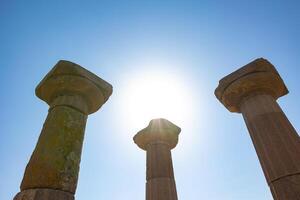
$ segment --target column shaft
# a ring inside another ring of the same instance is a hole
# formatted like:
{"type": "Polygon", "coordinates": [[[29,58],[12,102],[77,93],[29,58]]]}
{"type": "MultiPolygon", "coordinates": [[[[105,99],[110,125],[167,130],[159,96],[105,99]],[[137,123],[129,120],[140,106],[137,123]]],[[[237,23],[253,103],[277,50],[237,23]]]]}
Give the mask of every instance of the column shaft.
{"type": "Polygon", "coordinates": [[[161,118],[151,120],[148,126],[137,133],[134,137],[134,141],[141,149],[145,150],[147,154],[146,173],[146,200],[177,200],[177,194],[172,162],[171,149],[175,148],[178,142],[178,136],[181,130],[180,128],[166,119],[161,118]]]}
{"type": "Polygon", "coordinates": [[[14,200],[74,200],[74,195],[76,191],[85,129],[87,118],[88,115],[97,111],[108,99],[112,92],[112,86],[108,83],[87,70],[76,64],[68,61],[60,60],[53,68],[42,80],[36,88],[35,92],[38,97],[50,106],[49,110],[36,146],[27,165],[21,185],[21,191],[15,196],[14,200]]]}
{"type": "Polygon", "coordinates": [[[244,100],[241,105],[241,110],[254,145],[267,180],[275,200],[296,200],[300,199],[300,141],[297,133],[277,103],[273,96],[265,94],[255,95],[244,100]]]}
{"type": "Polygon", "coordinates": [[[158,143],[147,144],[147,172],[146,195],[146,200],[177,200],[177,195],[172,162],[171,151],[168,144],[164,143],[156,142],[158,143]]]}
{"type": "Polygon", "coordinates": [[[78,177],[81,154],[83,139],[87,116],[81,112],[73,108],[66,106],[56,106],[49,109],[48,115],[43,127],[35,149],[27,166],[21,186],[21,190],[36,188],[46,188],[57,189],[73,193],[75,193],[78,177]]]}

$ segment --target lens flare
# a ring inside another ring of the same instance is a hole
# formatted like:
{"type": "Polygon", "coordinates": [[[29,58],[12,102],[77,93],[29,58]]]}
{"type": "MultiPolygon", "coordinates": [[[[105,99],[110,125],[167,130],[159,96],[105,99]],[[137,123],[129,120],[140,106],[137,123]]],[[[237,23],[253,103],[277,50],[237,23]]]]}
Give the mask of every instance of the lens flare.
{"type": "Polygon", "coordinates": [[[127,82],[122,95],[124,117],[126,118],[126,122],[130,129],[140,129],[146,126],[152,118],[166,118],[181,127],[191,119],[193,111],[192,107],[193,105],[193,98],[189,90],[189,88],[181,78],[174,75],[158,72],[147,73],[139,74],[134,78],[127,82]]]}

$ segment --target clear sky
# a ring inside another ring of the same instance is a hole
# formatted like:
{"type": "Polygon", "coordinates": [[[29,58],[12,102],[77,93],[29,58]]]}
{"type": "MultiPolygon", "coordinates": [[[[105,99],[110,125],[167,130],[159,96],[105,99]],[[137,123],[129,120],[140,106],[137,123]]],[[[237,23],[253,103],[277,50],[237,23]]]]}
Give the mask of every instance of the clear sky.
{"type": "Polygon", "coordinates": [[[0,200],[10,200],[19,190],[25,167],[34,148],[49,106],[35,96],[34,90],[39,82],[58,60],[63,59],[78,63],[112,84],[114,88],[113,94],[107,103],[96,113],[89,117],[86,130],[78,188],[76,195],[77,200],[97,200],[102,199],[125,200],[144,200],[145,186],[145,153],[134,144],[132,138],[136,132],[148,124],[150,116],[149,109],[140,110],[134,109],[136,103],[137,108],[148,108],[152,102],[141,102],[145,98],[137,98],[134,104],[132,96],[142,97],[140,80],[163,80],[173,86],[175,98],[165,100],[151,88],[148,93],[155,102],[169,108],[164,114],[157,110],[151,110],[151,116],[166,117],[182,128],[178,146],[172,152],[179,200],[272,200],[271,196],[247,130],[241,115],[228,112],[215,98],[214,91],[220,78],[258,57],[267,58],[275,65],[290,90],[289,94],[278,101],[296,129],[300,130],[300,92],[299,88],[300,66],[300,2],[286,0],[254,1],[176,1],[172,0],[76,1],[50,0],[26,1],[0,0],[0,66],[1,72],[0,87],[1,91],[0,140],[0,200]]]}

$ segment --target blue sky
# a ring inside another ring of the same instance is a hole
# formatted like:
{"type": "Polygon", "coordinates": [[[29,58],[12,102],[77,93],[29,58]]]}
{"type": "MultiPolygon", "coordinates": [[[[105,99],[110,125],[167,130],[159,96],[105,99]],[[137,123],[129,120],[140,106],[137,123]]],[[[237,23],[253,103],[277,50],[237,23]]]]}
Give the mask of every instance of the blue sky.
{"type": "Polygon", "coordinates": [[[182,124],[178,124],[182,129],[178,146],[173,151],[173,159],[178,195],[181,200],[217,199],[230,200],[272,200],[271,196],[248,133],[241,115],[230,113],[215,99],[214,92],[220,78],[258,57],[267,58],[275,65],[291,93],[278,101],[297,131],[300,127],[300,92],[299,88],[300,62],[299,56],[300,50],[300,4],[296,1],[171,1],[144,1],[138,0],[110,1],[18,1],[0,0],[0,64],[1,74],[0,85],[2,94],[0,100],[2,106],[0,118],[1,129],[0,134],[0,200],[12,199],[19,189],[25,167],[34,148],[49,107],[35,96],[34,89],[39,82],[58,60],[63,59],[78,63],[112,84],[115,92],[101,110],[89,117],[86,130],[78,188],[76,195],[77,200],[94,199],[135,200],[144,199],[145,187],[145,153],[133,143],[132,138],[137,131],[145,127],[148,123],[131,125],[126,122],[126,96],[123,95],[133,78],[147,76],[148,71],[155,72],[158,76],[171,75],[177,77],[180,84],[189,89],[188,98],[193,100],[193,115],[184,119],[182,124]]]}

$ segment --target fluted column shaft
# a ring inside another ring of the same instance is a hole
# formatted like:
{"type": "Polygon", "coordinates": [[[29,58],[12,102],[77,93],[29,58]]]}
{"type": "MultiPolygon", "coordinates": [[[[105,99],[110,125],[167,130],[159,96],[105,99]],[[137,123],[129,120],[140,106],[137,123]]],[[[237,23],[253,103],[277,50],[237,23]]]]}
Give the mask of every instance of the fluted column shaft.
{"type": "Polygon", "coordinates": [[[231,112],[242,113],[257,153],[260,162],[273,196],[275,200],[300,200],[300,143],[299,136],[275,100],[289,93],[288,90],[280,75],[274,66],[267,60],[262,57],[251,62],[223,78],[219,82],[219,84],[215,91],[215,95],[224,106],[231,112]]]}
{"type": "Polygon", "coordinates": [[[241,105],[241,110],[257,153],[266,178],[275,200],[296,200],[300,199],[300,141],[297,133],[277,103],[273,96],[266,94],[261,94],[259,95],[255,95],[245,99],[241,105]]]}
{"type": "Polygon", "coordinates": [[[141,149],[145,150],[147,155],[146,172],[146,200],[177,200],[177,194],[172,162],[171,149],[175,148],[178,142],[178,136],[181,130],[179,127],[167,120],[162,118],[160,119],[155,119],[151,120],[148,126],[137,133],[134,137],[134,141],[141,149]]]}
{"type": "Polygon", "coordinates": [[[147,172],[146,195],[146,200],[177,200],[177,195],[172,162],[171,151],[169,145],[163,142],[157,142],[148,144],[146,149],[147,153],[147,172]]]}

